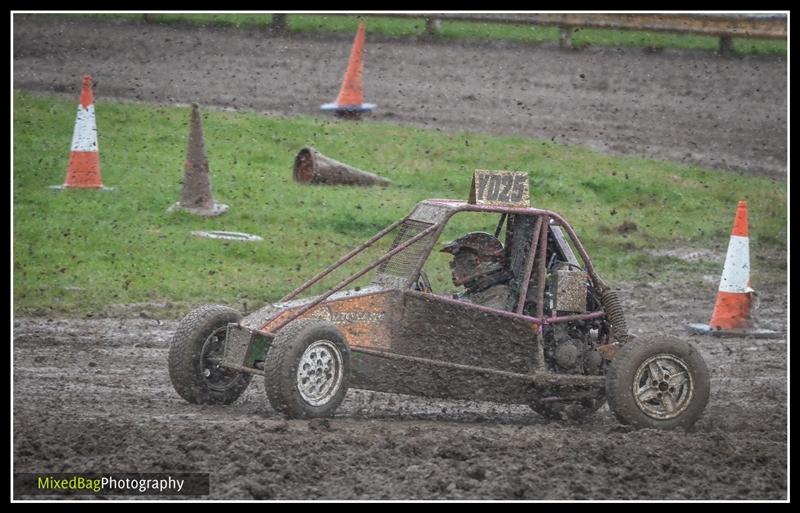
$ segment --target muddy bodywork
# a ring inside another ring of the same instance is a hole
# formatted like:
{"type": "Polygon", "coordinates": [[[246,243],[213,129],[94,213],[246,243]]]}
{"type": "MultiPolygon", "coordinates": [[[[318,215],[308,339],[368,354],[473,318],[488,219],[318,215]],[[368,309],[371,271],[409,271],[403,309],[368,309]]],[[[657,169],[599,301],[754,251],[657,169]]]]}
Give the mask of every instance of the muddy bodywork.
{"type": "Polygon", "coordinates": [[[223,366],[262,375],[262,364],[272,340],[293,320],[308,318],[324,319],[341,329],[352,352],[352,387],[370,390],[447,398],[479,399],[511,403],[528,403],[532,396],[563,396],[602,391],[603,384],[599,351],[594,366],[584,365],[585,358],[556,365],[551,362],[562,338],[585,352],[613,343],[601,302],[591,300],[587,289],[600,296],[606,289],[571,227],[556,213],[540,209],[480,206],[452,200],[428,200],[420,203],[409,216],[395,223],[285,297],[282,302],[266,306],[229,327],[223,366]],[[501,213],[498,231],[505,222],[507,262],[513,276],[514,303],[508,311],[497,310],[445,296],[414,290],[423,265],[451,216],[462,211],[501,213]],[[387,235],[394,238],[389,251],[366,267],[321,295],[300,299],[295,297],[365,249],[387,235]],[[372,270],[376,271],[369,287],[346,290],[353,281],[372,270]],[[583,262],[580,267],[573,246],[583,262]],[[552,267],[556,259],[564,266],[552,267]]]}

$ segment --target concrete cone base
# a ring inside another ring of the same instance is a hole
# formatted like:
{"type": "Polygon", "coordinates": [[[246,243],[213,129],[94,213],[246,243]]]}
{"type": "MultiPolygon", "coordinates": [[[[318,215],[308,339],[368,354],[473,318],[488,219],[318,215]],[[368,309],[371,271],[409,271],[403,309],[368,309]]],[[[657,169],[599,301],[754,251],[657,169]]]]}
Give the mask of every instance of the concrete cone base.
{"type": "Polygon", "coordinates": [[[71,187],[64,185],[52,185],[48,187],[52,190],[60,192],[68,189],[73,190],[79,190],[83,189],[92,190],[97,190],[105,192],[109,192],[114,190],[116,188],[103,186],[101,187],[71,187]]]}
{"type": "Polygon", "coordinates": [[[708,324],[689,324],[687,328],[691,334],[709,335],[721,338],[741,337],[764,338],[779,338],[784,335],[773,330],[752,328],[750,329],[724,330],[713,329],[708,324]]]}
{"type": "Polygon", "coordinates": [[[324,111],[349,112],[370,112],[375,109],[376,105],[371,103],[365,103],[358,105],[340,105],[336,103],[327,103],[322,105],[321,105],[320,109],[324,111]]]}
{"type": "Polygon", "coordinates": [[[220,240],[227,240],[243,242],[258,242],[263,240],[263,238],[259,236],[241,232],[219,231],[192,231],[192,235],[199,237],[220,240]]]}
{"type": "Polygon", "coordinates": [[[351,120],[360,120],[362,117],[362,113],[371,113],[375,107],[375,104],[367,103],[356,105],[341,105],[334,103],[321,104],[321,111],[334,112],[339,118],[351,120]]]}
{"type": "Polygon", "coordinates": [[[189,207],[181,205],[180,202],[177,202],[171,206],[167,210],[168,213],[172,213],[177,211],[181,211],[205,217],[212,217],[219,216],[227,212],[229,209],[229,205],[214,202],[211,208],[207,208],[189,207]]]}

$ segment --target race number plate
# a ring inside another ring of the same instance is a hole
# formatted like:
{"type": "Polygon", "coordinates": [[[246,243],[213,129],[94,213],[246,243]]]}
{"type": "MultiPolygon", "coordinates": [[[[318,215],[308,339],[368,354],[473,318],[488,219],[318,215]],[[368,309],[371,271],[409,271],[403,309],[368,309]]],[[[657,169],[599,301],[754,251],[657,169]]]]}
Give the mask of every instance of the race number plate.
{"type": "Polygon", "coordinates": [[[472,181],[469,199],[469,204],[523,207],[529,207],[529,190],[528,175],[524,172],[475,170],[472,181]]]}

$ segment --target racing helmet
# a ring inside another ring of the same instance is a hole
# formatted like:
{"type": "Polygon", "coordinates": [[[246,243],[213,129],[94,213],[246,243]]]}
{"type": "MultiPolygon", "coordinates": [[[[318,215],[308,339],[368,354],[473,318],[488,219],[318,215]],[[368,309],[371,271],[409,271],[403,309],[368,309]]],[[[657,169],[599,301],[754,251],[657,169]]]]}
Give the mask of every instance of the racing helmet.
{"type": "Polygon", "coordinates": [[[476,279],[503,269],[504,251],[503,245],[496,237],[484,232],[471,232],[459,238],[445,244],[440,251],[451,254],[455,257],[451,263],[453,274],[453,284],[457,285],[463,285],[476,279]]]}

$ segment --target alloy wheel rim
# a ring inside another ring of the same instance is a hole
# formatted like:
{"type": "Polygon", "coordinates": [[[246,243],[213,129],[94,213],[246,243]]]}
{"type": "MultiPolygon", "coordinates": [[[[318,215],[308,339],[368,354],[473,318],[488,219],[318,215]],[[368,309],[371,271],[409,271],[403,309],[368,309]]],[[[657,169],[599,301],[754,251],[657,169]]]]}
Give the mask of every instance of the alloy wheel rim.
{"type": "Polygon", "coordinates": [[[663,420],[673,419],[685,411],[691,402],[694,390],[694,385],[692,376],[688,366],[682,359],[670,354],[660,354],[651,357],[644,361],[637,369],[633,383],[632,390],[633,396],[637,406],[642,412],[654,419],[663,420]]]}
{"type": "Polygon", "coordinates": [[[328,340],[318,340],[309,345],[301,356],[296,375],[297,389],[303,400],[311,406],[320,406],[328,403],[338,393],[342,379],[342,356],[334,343],[328,340]]]}

